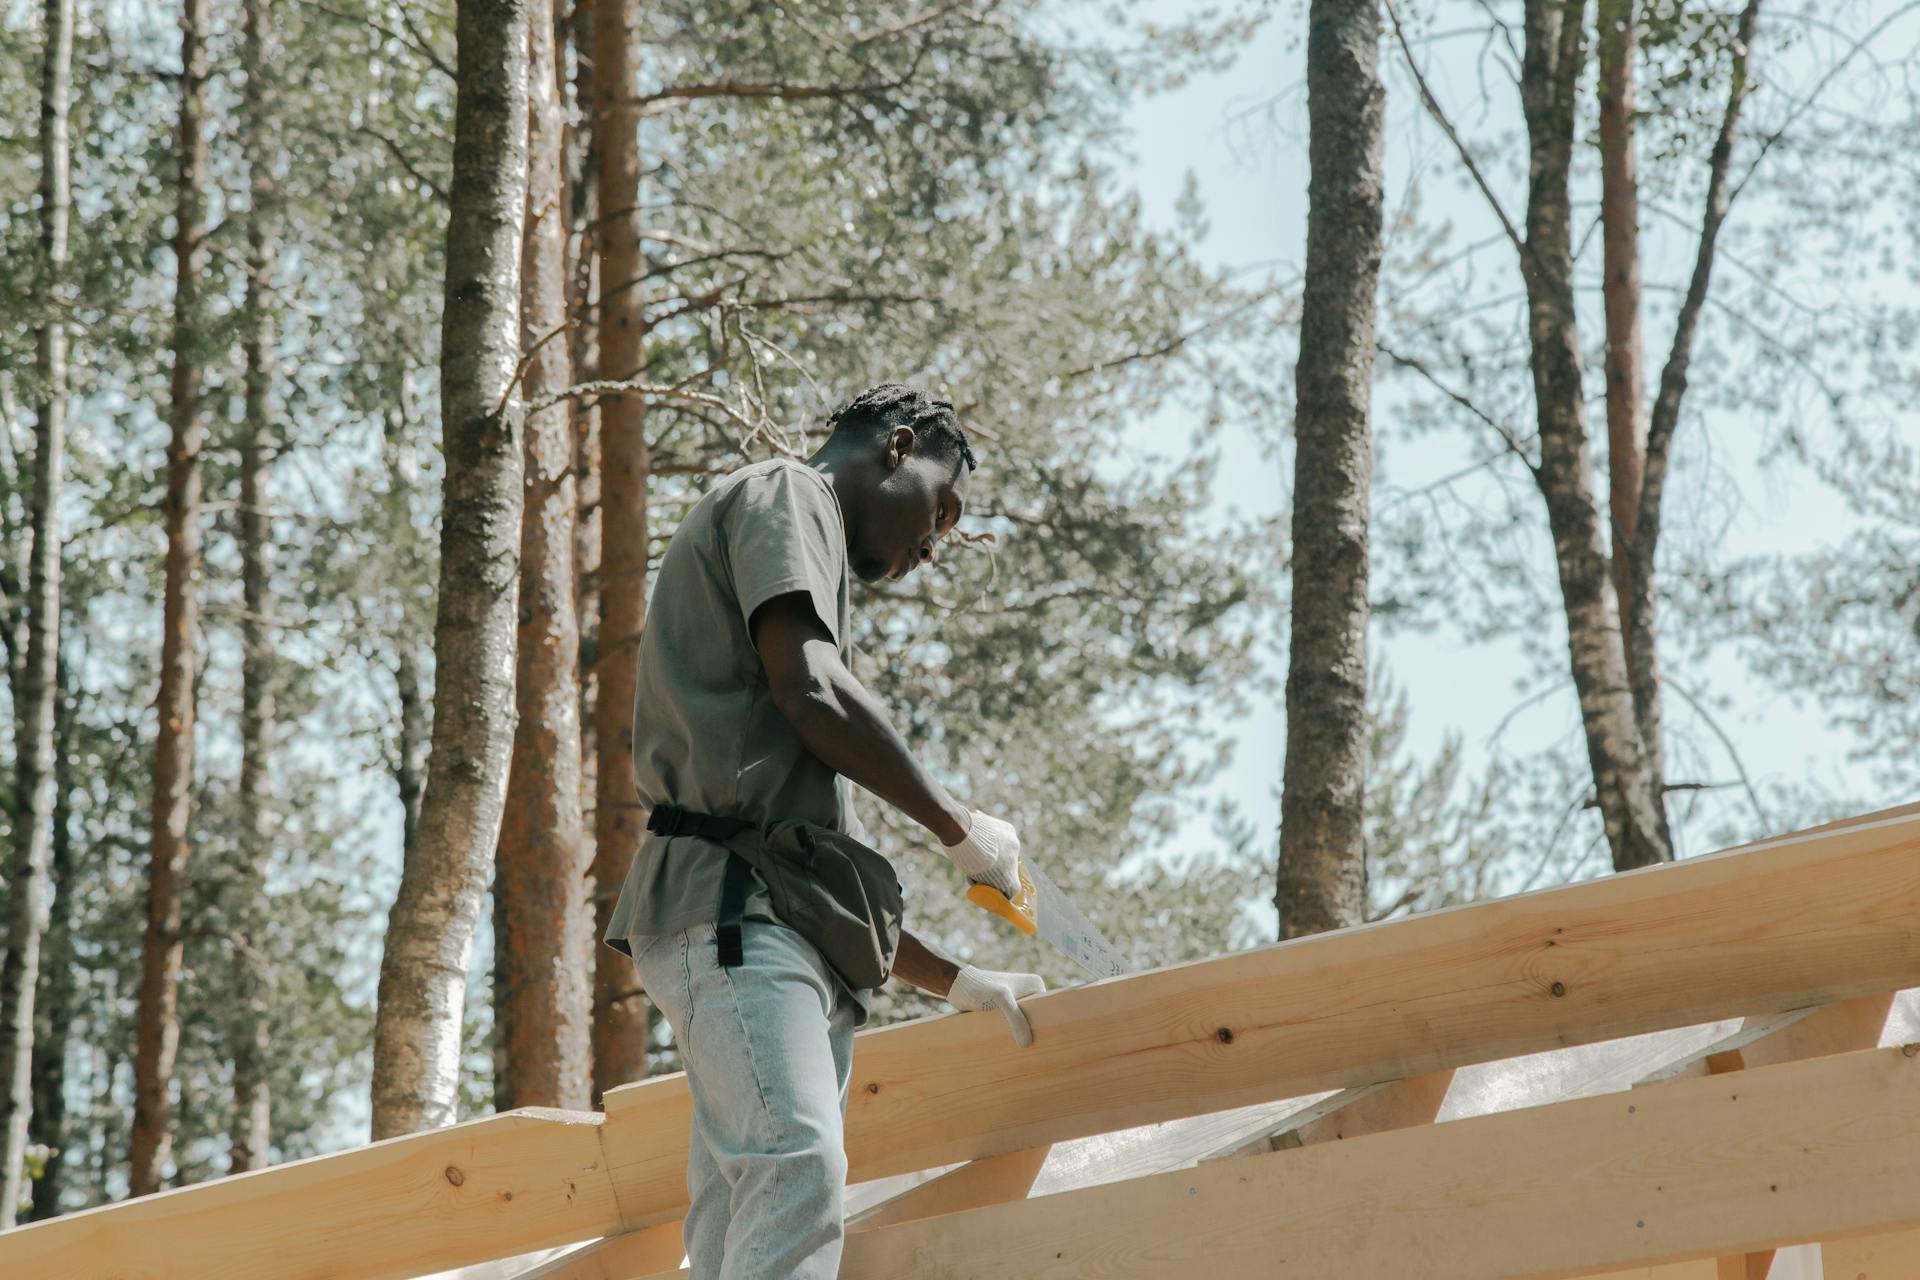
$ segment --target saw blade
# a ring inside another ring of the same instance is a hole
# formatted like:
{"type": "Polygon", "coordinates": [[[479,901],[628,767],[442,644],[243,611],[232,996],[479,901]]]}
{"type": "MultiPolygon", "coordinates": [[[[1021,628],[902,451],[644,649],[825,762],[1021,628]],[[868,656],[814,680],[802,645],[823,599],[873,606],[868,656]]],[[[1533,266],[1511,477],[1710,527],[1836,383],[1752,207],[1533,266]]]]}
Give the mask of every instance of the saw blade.
{"type": "Polygon", "coordinates": [[[1130,971],[1130,967],[1072,901],[1043,873],[1030,863],[1024,863],[1023,870],[1034,885],[1036,897],[1034,913],[1037,935],[1097,978],[1120,976],[1130,971]]]}

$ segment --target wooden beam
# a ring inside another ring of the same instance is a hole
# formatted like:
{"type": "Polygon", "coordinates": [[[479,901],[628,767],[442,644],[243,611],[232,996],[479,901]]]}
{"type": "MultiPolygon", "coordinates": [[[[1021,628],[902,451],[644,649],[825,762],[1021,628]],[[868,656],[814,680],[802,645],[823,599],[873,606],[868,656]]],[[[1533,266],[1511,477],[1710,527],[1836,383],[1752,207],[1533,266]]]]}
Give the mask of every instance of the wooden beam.
{"type": "Polygon", "coordinates": [[[634,1277],[675,1270],[685,1255],[682,1237],[682,1223],[676,1220],[633,1232],[610,1236],[583,1245],[516,1276],[513,1280],[630,1280],[634,1277]]]}
{"type": "MultiPolygon", "coordinates": [[[[1562,888],[1295,940],[1231,956],[1068,989],[1025,1002],[1036,1043],[1017,1050],[994,1019],[954,1014],[858,1036],[846,1132],[853,1180],[875,1178],[1128,1127],[1743,1014],[1761,1015],[1919,984],[1920,813],[1835,828],[1562,888]]],[[[684,1077],[665,1077],[608,1093],[608,1145],[623,1206],[640,1223],[683,1213],[688,1102],[684,1077]]]]}
{"type": "Polygon", "coordinates": [[[1336,1141],[1435,1121],[1455,1073],[1450,1069],[1417,1077],[1340,1091],[1283,1117],[1258,1132],[1240,1138],[1202,1157],[1199,1163],[1295,1148],[1319,1141],[1336,1141]]]}
{"type": "Polygon", "coordinates": [[[1041,1146],[972,1161],[910,1188],[848,1219],[848,1231],[858,1231],[1026,1198],[1053,1148],[1041,1146]]]}
{"type": "Polygon", "coordinates": [[[1419,1275],[1429,1280],[1572,1276],[1920,1224],[1920,1060],[1895,1047],[1759,1069],[1731,1078],[1699,1079],[1286,1151],[890,1227],[849,1239],[841,1280],[921,1275],[993,1280],[1204,1275],[1210,1280],[1287,1280],[1292,1277],[1419,1275]]]}
{"type": "Polygon", "coordinates": [[[527,1109],[106,1206],[0,1233],[0,1275],[158,1280],[192,1275],[197,1280],[267,1280],[272,1277],[384,1278],[409,1276],[567,1243],[623,1225],[600,1142],[603,1118],[597,1114],[527,1109]]]}
{"type": "Polygon", "coordinates": [[[1679,1058],[1664,1064],[1635,1082],[1635,1087],[1722,1073],[1745,1068],[1743,1049],[1756,1042],[1775,1035],[1796,1023],[1834,1006],[1818,1005],[1769,1016],[1746,1018],[1736,1030],[1679,1058]]]}
{"type": "Polygon", "coordinates": [[[1821,1246],[1823,1272],[1828,1280],[1913,1280],[1920,1275],[1920,1231],[1907,1231],[1824,1242],[1821,1246]]]}
{"type": "MultiPolygon", "coordinates": [[[[970,1162],[914,1186],[847,1219],[850,1233],[1026,1197],[1052,1148],[1040,1147],[970,1162]]],[[[640,1276],[677,1274],[684,1252],[680,1222],[676,1221],[591,1242],[518,1276],[514,1280],[628,1280],[640,1276]]]]}

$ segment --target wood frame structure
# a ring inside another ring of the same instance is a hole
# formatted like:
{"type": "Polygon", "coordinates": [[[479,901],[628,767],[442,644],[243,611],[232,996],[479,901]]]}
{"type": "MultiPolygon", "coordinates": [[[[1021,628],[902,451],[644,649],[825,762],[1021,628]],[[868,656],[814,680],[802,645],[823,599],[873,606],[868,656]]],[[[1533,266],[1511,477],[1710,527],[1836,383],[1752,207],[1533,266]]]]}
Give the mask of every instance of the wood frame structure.
{"type": "MultiPolygon", "coordinates": [[[[843,1276],[1166,1276],[1405,1275],[1464,1276],[1648,1275],[1647,1268],[1697,1258],[1718,1276],[1746,1273],[1775,1245],[1823,1240],[1871,1259],[1851,1238],[1878,1234],[1882,1255],[1911,1258],[1916,1245],[1884,1234],[1920,1229],[1920,1065],[1911,1048],[1875,1049],[1891,993],[1920,984],[1920,804],[1625,875],[1328,934],[1048,994],[1026,1003],[1036,1043],[1015,1050],[997,1019],[952,1014],[861,1034],[846,1125],[853,1181],[961,1165],[852,1222],[843,1276]],[[1745,1034],[1629,1092],[1436,1123],[1453,1068],[1741,1016],[1745,1034]],[[1310,1115],[1250,1131],[1201,1165],[1028,1200],[1049,1143],[1342,1089],[1310,1115]],[[1789,1020],[1778,1015],[1829,1004],[1838,1009],[1789,1020]]],[[[598,1238],[528,1274],[582,1280],[627,1280],[676,1264],[689,1103],[683,1076],[612,1090],[604,1114],[517,1112],[113,1205],[0,1234],[0,1274],[156,1277],[404,1277],[598,1238]]]]}

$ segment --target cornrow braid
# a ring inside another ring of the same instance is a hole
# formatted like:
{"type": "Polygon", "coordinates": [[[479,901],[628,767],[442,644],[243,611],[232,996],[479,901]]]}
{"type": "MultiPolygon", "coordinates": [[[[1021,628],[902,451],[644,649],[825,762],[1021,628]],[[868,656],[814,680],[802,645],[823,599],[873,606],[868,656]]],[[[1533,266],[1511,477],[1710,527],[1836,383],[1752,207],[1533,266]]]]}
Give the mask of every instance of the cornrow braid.
{"type": "Polygon", "coordinates": [[[969,471],[977,470],[977,459],[949,401],[934,399],[922,390],[894,382],[882,382],[859,393],[835,410],[828,419],[829,430],[837,437],[843,433],[863,435],[873,434],[902,426],[912,428],[920,442],[918,447],[932,456],[963,459],[969,471]]]}

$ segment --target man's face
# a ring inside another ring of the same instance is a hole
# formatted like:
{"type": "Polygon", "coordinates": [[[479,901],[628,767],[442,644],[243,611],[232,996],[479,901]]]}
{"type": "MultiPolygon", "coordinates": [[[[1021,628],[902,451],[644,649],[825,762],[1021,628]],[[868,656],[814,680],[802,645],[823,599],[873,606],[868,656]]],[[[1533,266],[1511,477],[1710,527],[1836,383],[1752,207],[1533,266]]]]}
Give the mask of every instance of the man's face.
{"type": "Polygon", "coordinates": [[[935,458],[915,450],[915,435],[909,428],[896,428],[883,440],[880,466],[874,473],[876,482],[865,495],[863,511],[850,552],[850,569],[864,581],[903,579],[920,565],[933,562],[936,544],[955,526],[963,511],[971,475],[960,458],[935,458]]]}

